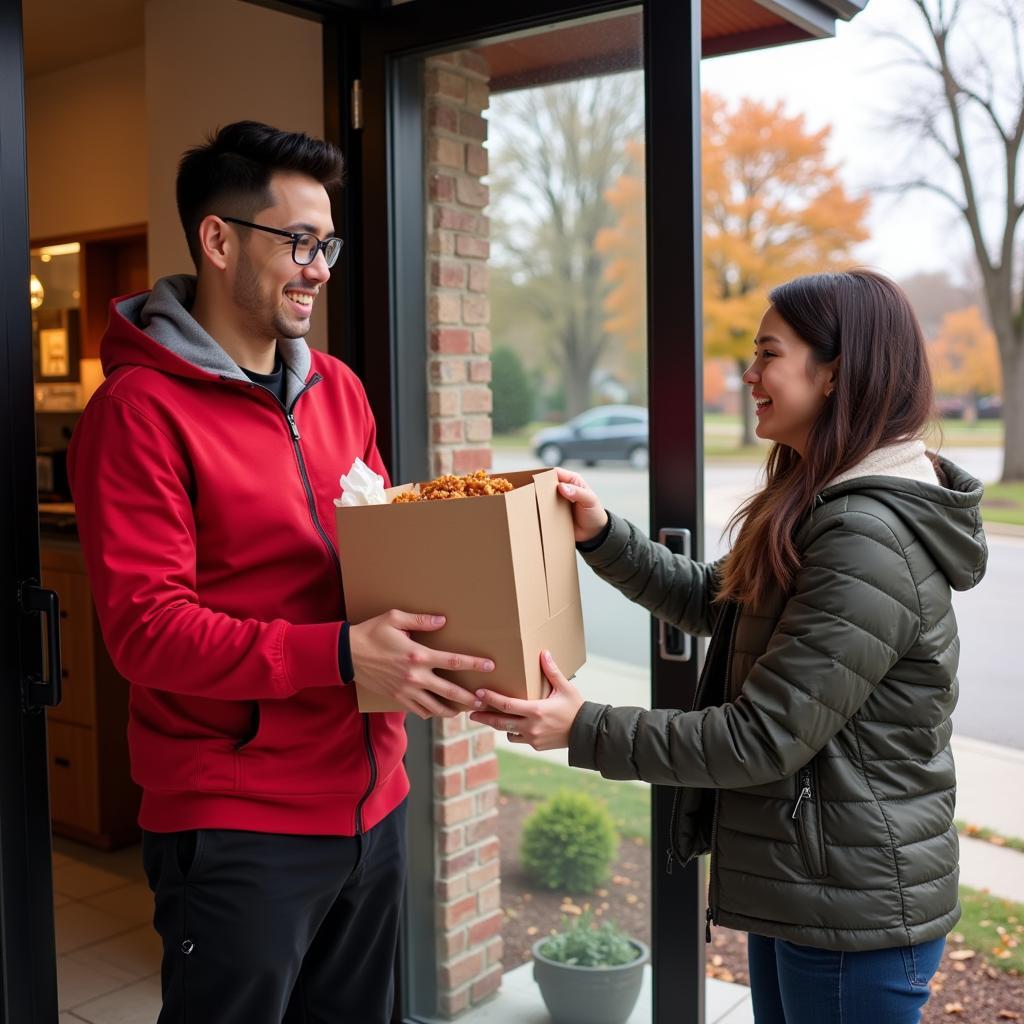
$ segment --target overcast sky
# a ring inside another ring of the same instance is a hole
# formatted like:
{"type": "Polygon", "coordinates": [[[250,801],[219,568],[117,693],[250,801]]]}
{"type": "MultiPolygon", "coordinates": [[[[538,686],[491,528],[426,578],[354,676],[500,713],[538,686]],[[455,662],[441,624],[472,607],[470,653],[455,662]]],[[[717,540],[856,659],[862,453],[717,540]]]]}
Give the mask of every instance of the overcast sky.
{"type": "MultiPolygon", "coordinates": [[[[702,87],[733,99],[748,95],[768,101],[784,100],[790,113],[804,112],[812,129],[832,124],[831,154],[842,166],[844,180],[855,193],[870,189],[876,182],[893,181],[921,149],[883,129],[885,112],[893,109],[908,86],[908,71],[891,67],[892,45],[877,37],[880,28],[902,28],[920,33],[921,17],[906,0],[870,0],[866,10],[850,23],[840,22],[836,38],[803,43],[703,61],[702,87]]],[[[872,237],[857,254],[861,260],[901,279],[921,270],[947,269],[959,279],[972,259],[968,235],[960,217],[946,199],[919,192],[912,196],[875,195],[869,221],[872,237]]],[[[967,0],[968,6],[980,11],[979,0],[967,0]]]]}

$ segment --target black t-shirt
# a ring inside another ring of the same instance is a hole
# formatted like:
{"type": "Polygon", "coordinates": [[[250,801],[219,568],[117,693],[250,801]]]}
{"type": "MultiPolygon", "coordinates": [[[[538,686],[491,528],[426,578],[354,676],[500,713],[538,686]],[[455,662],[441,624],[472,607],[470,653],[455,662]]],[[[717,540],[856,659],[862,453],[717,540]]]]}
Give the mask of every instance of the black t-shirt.
{"type": "Polygon", "coordinates": [[[286,391],[285,368],[279,352],[275,352],[275,359],[274,368],[271,374],[261,374],[241,366],[241,368],[251,381],[268,389],[280,400],[282,404],[286,404],[286,391]]]}

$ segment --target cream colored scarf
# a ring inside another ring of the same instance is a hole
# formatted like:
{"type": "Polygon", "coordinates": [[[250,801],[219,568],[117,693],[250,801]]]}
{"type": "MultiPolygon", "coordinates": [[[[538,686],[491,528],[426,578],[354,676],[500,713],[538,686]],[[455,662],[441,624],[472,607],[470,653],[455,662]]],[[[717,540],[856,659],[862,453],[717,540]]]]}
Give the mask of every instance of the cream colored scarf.
{"type": "Polygon", "coordinates": [[[931,461],[926,454],[926,446],[923,440],[918,439],[877,448],[857,464],[829,481],[827,487],[865,476],[889,476],[936,484],[938,479],[931,461]]]}

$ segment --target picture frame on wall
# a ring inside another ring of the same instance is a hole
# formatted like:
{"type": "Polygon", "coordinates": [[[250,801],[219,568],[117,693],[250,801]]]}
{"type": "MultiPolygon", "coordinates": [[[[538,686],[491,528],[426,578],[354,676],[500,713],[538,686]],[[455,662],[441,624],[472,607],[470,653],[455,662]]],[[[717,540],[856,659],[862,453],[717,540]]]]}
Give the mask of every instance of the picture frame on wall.
{"type": "Polygon", "coordinates": [[[33,313],[33,351],[36,379],[41,382],[75,382],[79,381],[80,337],[80,316],[78,308],[61,308],[57,309],[39,309],[33,313]]]}

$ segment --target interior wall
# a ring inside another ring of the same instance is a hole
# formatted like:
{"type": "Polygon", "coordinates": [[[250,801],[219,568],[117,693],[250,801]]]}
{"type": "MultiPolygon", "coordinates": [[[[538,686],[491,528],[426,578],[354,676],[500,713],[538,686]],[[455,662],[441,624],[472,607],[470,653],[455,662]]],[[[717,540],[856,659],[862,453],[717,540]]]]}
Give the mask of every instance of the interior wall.
{"type": "Polygon", "coordinates": [[[26,111],[30,234],[33,239],[52,238],[147,222],[149,202],[144,50],[140,47],[26,80],[26,111]]]}
{"type": "MultiPolygon", "coordinates": [[[[241,119],[260,120],[285,130],[298,130],[322,137],[324,125],[322,51],[322,29],[318,23],[234,0],[145,0],[145,131],[149,170],[148,236],[150,273],[154,279],[170,273],[193,272],[175,206],[174,187],[177,164],[184,151],[201,142],[218,127],[241,119]]],[[[315,348],[326,349],[326,294],[322,294],[315,306],[309,341],[315,348]]]]}

